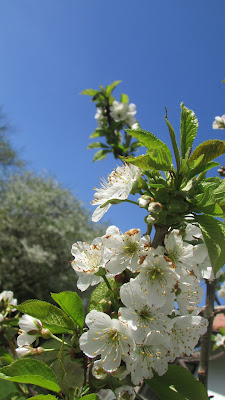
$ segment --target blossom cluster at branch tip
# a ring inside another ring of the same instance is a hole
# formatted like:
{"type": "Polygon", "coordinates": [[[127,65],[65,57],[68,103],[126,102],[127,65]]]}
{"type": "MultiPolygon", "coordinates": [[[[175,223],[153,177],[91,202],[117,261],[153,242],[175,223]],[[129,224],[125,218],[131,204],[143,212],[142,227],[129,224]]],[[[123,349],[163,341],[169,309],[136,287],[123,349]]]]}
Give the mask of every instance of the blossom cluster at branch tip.
{"type": "MultiPolygon", "coordinates": [[[[72,251],[74,258],[72,265],[79,278],[77,286],[84,291],[88,286],[97,284],[95,279],[102,280],[102,275],[107,279],[121,276],[126,270],[131,278],[120,286],[120,305],[117,312],[113,314],[113,318],[106,313],[95,310],[90,311],[86,317],[86,323],[88,330],[82,334],[79,341],[81,350],[89,357],[95,359],[92,371],[96,379],[104,379],[109,374],[114,374],[120,369],[122,365],[126,365],[126,372],[131,374],[131,380],[134,385],[139,385],[143,379],[151,379],[154,372],[161,376],[167,371],[168,363],[173,362],[175,358],[184,354],[190,355],[198,343],[200,336],[207,330],[208,320],[198,315],[201,309],[198,305],[202,301],[203,291],[200,283],[202,278],[212,276],[212,269],[210,264],[207,250],[200,229],[196,226],[190,224],[186,225],[186,236],[177,229],[171,230],[166,234],[164,244],[155,248],[151,246],[151,238],[147,235],[141,236],[140,229],[131,229],[123,233],[115,226],[110,226],[102,237],[96,239],[90,244],[80,242],[73,244],[72,251]]],[[[114,398],[120,398],[113,392],[114,398]]]]}
{"type": "Polygon", "coordinates": [[[95,188],[96,192],[94,196],[94,200],[90,203],[93,205],[98,205],[92,216],[92,221],[97,222],[100,220],[110,207],[112,205],[108,202],[111,200],[126,200],[132,189],[133,185],[136,181],[141,175],[141,170],[137,167],[131,164],[123,164],[125,165],[119,166],[108,175],[107,181],[104,179],[102,179],[101,186],[100,188],[95,188]],[[103,204],[107,203],[106,205],[103,204]]]}
{"type": "Polygon", "coordinates": [[[119,102],[117,101],[113,101],[113,103],[111,107],[110,108],[110,116],[115,120],[113,121],[118,122],[123,121],[127,126],[132,128],[133,129],[137,128],[136,127],[136,120],[134,116],[136,113],[136,105],[132,103],[131,104],[119,102]]]}
{"type": "Polygon", "coordinates": [[[216,116],[214,121],[212,125],[212,128],[215,129],[225,129],[225,114],[223,115],[220,117],[221,116],[216,116]]]}

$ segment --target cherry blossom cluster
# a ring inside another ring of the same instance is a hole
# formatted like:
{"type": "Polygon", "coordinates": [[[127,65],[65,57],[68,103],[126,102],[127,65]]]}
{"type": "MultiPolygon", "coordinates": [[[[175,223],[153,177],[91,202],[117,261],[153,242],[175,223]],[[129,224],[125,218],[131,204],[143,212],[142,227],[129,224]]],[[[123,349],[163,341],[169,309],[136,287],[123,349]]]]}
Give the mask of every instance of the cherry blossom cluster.
{"type": "Polygon", "coordinates": [[[225,114],[223,115],[220,117],[221,116],[216,116],[214,121],[212,125],[212,128],[215,129],[225,129],[225,114]]]}
{"type": "MultiPolygon", "coordinates": [[[[136,129],[138,126],[137,122],[134,116],[135,116],[136,112],[136,105],[132,103],[128,104],[128,103],[119,102],[115,100],[110,108],[110,117],[116,122],[124,122],[124,124],[133,129],[136,129]]],[[[97,120],[98,124],[98,125],[101,129],[103,127],[105,122],[106,122],[106,115],[105,110],[99,107],[97,107],[97,111],[95,115],[95,119],[97,120]]]]}
{"type": "Polygon", "coordinates": [[[14,295],[12,291],[9,291],[5,290],[0,293],[0,323],[3,322],[10,312],[12,312],[16,311],[15,307],[17,304],[17,300],[18,299],[14,298],[14,295]]]}
{"type": "Polygon", "coordinates": [[[124,234],[115,226],[109,227],[103,237],[95,239],[91,244],[80,242],[74,244],[72,248],[73,259],[72,266],[78,276],[78,288],[82,291],[102,281],[102,276],[107,279],[120,276],[125,271],[129,272],[130,280],[120,286],[120,305],[112,317],[105,313],[93,310],[86,315],[86,324],[89,330],[80,336],[80,346],[82,350],[88,357],[100,360],[104,373],[112,373],[117,371],[124,362],[134,385],[138,385],[144,378],[149,379],[153,376],[154,371],[161,375],[167,371],[168,363],[183,354],[190,355],[199,341],[199,337],[207,330],[207,320],[198,315],[201,309],[197,306],[201,301],[203,294],[203,290],[199,280],[211,269],[206,247],[203,242],[200,229],[195,225],[187,224],[186,236],[182,236],[179,230],[175,229],[170,231],[165,237],[164,246],[152,247],[149,235],[141,236],[140,229],[131,229],[124,234]],[[201,238],[201,243],[192,244],[197,238],[201,238]]]}

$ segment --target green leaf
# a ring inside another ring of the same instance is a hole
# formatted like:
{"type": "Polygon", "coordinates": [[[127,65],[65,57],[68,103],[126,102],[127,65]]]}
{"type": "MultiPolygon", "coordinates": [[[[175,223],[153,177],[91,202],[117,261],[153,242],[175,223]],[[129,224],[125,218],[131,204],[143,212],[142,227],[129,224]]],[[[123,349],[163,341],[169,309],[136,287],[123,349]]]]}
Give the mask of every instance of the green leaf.
{"type": "Polygon", "coordinates": [[[120,102],[125,103],[129,103],[129,99],[128,95],[122,93],[120,98],[120,102]]]}
{"type": "Polygon", "coordinates": [[[95,130],[90,136],[90,138],[102,137],[105,136],[105,131],[102,129],[99,128],[95,130]]]}
{"type": "Polygon", "coordinates": [[[168,169],[171,169],[172,157],[171,153],[167,145],[150,132],[139,129],[134,130],[130,129],[125,130],[132,136],[134,137],[145,146],[146,146],[148,150],[147,153],[151,158],[158,161],[158,162],[168,166],[168,169]]]}
{"type": "Polygon", "coordinates": [[[17,309],[21,312],[29,315],[35,318],[40,319],[43,324],[43,327],[48,328],[53,333],[66,333],[70,331],[74,330],[74,324],[71,318],[68,317],[62,310],[55,306],[51,304],[44,301],[36,300],[28,300],[23,303],[17,306],[17,309]]]}
{"type": "Polygon", "coordinates": [[[28,400],[57,400],[59,399],[54,396],[49,394],[45,395],[41,394],[33,397],[28,398],[28,400]]]}
{"type": "Polygon", "coordinates": [[[215,162],[210,162],[202,164],[201,161],[204,156],[204,154],[203,154],[195,160],[189,165],[188,179],[190,179],[201,173],[207,172],[209,170],[220,165],[219,163],[215,162]],[[195,161],[197,162],[196,165],[194,163],[195,161]]]}
{"type": "Polygon", "coordinates": [[[82,328],[84,324],[85,314],[82,300],[76,292],[66,291],[59,293],[51,293],[52,297],[73,321],[82,328]]]}
{"type": "Polygon", "coordinates": [[[220,202],[224,201],[225,197],[225,180],[223,179],[221,179],[221,183],[220,184],[213,192],[214,195],[217,202],[220,202]]]}
{"type": "Polygon", "coordinates": [[[215,275],[221,267],[222,268],[225,263],[225,245],[224,247],[225,239],[225,224],[209,215],[195,215],[195,218],[198,223],[201,230],[208,250],[209,256],[213,270],[215,275]]]}
{"type": "Polygon", "coordinates": [[[93,158],[93,161],[96,161],[103,160],[110,151],[111,153],[111,150],[100,150],[96,152],[93,158]]]}
{"type": "MultiPolygon", "coordinates": [[[[91,295],[89,302],[89,306],[88,308],[89,312],[94,309],[101,312],[104,312],[104,303],[108,301],[110,301],[110,291],[105,282],[102,282],[95,288],[91,295]]],[[[113,291],[117,292],[118,290],[118,296],[119,294],[119,288],[121,285],[116,282],[114,278],[109,278],[108,281],[113,291]]]]}
{"type": "Polygon", "coordinates": [[[159,396],[160,400],[208,400],[208,396],[203,384],[196,380],[189,370],[177,365],[168,365],[168,371],[162,376],[158,376],[156,373],[153,378],[149,380],[146,380],[146,382],[157,395],[159,396]]]}
{"type": "Polygon", "coordinates": [[[32,384],[37,385],[52,391],[59,393],[60,389],[58,385],[56,376],[52,369],[48,365],[41,361],[34,359],[19,359],[14,362],[9,366],[7,366],[0,368],[0,378],[4,380],[20,383],[32,384]]]}
{"type": "Polygon", "coordinates": [[[198,121],[196,117],[194,112],[186,107],[185,107],[183,103],[181,103],[181,122],[180,127],[181,149],[181,154],[182,158],[186,158],[192,146],[195,137],[197,133],[198,125],[198,121]]]}
{"type": "Polygon", "coordinates": [[[117,85],[121,82],[123,81],[119,80],[117,81],[115,81],[111,84],[107,86],[106,87],[106,94],[109,95],[110,95],[117,85]]]}
{"type": "Polygon", "coordinates": [[[99,397],[95,394],[90,394],[88,395],[87,395],[83,397],[82,398],[82,399],[87,400],[99,400],[99,397]]]}
{"type": "Polygon", "coordinates": [[[209,140],[202,143],[196,148],[190,158],[190,161],[196,160],[199,156],[204,155],[199,165],[205,164],[208,162],[213,160],[221,155],[225,153],[225,141],[218,140],[214,139],[216,140],[209,140]]]}
{"type": "Polygon", "coordinates": [[[4,348],[0,348],[0,364],[1,366],[11,364],[13,362],[13,358],[11,354],[7,352],[4,348]]]}
{"type": "Polygon", "coordinates": [[[91,89],[87,89],[83,91],[82,90],[81,94],[86,95],[94,96],[100,91],[92,89],[91,89]]]}
{"type": "Polygon", "coordinates": [[[174,130],[172,126],[168,120],[169,119],[165,118],[166,123],[169,130],[169,131],[174,152],[177,166],[177,170],[179,171],[180,167],[180,153],[178,147],[174,130]]]}
{"type": "Polygon", "coordinates": [[[155,152],[150,155],[150,154],[143,155],[136,157],[131,156],[129,157],[125,157],[121,156],[120,158],[126,162],[137,166],[142,169],[146,170],[153,169],[158,170],[167,171],[171,170],[172,166],[170,162],[167,163],[166,159],[163,159],[163,149],[159,154],[157,150],[155,150],[155,152]]]}
{"type": "Polygon", "coordinates": [[[109,149],[110,148],[106,145],[100,142],[94,142],[90,144],[89,144],[87,148],[89,149],[94,148],[105,148],[109,149]]]}
{"type": "Polygon", "coordinates": [[[139,147],[140,147],[144,146],[138,141],[136,141],[132,143],[130,147],[130,151],[134,151],[135,150],[139,147]]]}

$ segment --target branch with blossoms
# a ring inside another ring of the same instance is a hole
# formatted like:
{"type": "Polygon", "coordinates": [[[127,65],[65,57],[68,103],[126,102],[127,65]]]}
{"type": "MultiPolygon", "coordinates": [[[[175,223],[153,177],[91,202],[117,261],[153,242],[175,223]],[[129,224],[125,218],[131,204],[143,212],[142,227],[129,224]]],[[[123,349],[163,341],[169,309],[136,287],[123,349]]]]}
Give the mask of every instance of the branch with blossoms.
{"type": "Polygon", "coordinates": [[[92,96],[92,102],[96,102],[97,111],[95,116],[98,126],[95,131],[91,134],[90,138],[105,138],[105,143],[99,141],[97,142],[92,142],[88,147],[89,149],[100,148],[94,155],[93,161],[102,160],[111,152],[116,159],[122,156],[134,155],[135,153],[142,144],[138,141],[132,141],[132,136],[126,130],[126,128],[130,128],[135,129],[139,127],[138,123],[135,118],[136,110],[135,104],[131,103],[129,105],[129,97],[125,94],[121,94],[120,98],[120,102],[113,97],[112,92],[121,81],[116,81],[104,88],[104,87],[100,85],[100,90],[88,89],[84,90],[81,94],[92,96]]]}
{"type": "Polygon", "coordinates": [[[124,234],[117,226],[110,226],[102,237],[97,237],[92,243],[78,242],[72,245],[73,260],[71,265],[77,276],[77,288],[83,292],[92,286],[93,290],[89,301],[87,316],[81,299],[77,293],[65,291],[50,294],[57,305],[37,300],[29,300],[15,307],[25,315],[20,319],[17,354],[20,358],[0,370],[0,378],[16,382],[32,384],[51,392],[47,395],[42,394],[40,399],[47,400],[63,399],[68,400],[142,399],[141,389],[144,381],[160,399],[207,400],[207,379],[212,329],[214,298],[218,275],[225,261],[225,224],[218,219],[224,217],[225,181],[218,177],[206,178],[207,171],[218,165],[213,159],[225,153],[225,142],[218,140],[205,141],[192,151],[193,143],[197,133],[198,121],[194,113],[181,103],[180,143],[177,142],[175,132],[166,114],[165,120],[171,140],[176,167],[172,164],[172,154],[168,146],[152,133],[136,127],[126,129],[128,134],[146,148],[146,152],[138,157],[121,155],[123,164],[112,171],[96,190],[92,204],[96,208],[93,214],[93,221],[98,222],[110,208],[123,202],[131,202],[133,206],[142,208],[144,219],[147,225],[147,233],[143,235],[138,227],[132,227],[124,234]],[[195,379],[188,370],[177,364],[178,360],[192,356],[201,339],[199,380],[195,379]],[[201,284],[204,279],[207,287],[207,303],[202,314],[201,303],[204,291],[201,284]]]}

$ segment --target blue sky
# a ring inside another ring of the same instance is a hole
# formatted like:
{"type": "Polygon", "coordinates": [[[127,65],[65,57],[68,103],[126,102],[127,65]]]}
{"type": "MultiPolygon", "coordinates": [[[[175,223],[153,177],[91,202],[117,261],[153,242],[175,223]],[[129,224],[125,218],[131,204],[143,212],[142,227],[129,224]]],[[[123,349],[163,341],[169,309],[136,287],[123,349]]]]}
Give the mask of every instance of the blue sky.
{"type": "MultiPolygon", "coordinates": [[[[224,0],[191,0],[187,1],[173,0],[107,0],[0,0],[0,103],[17,132],[12,136],[13,143],[21,152],[22,157],[29,162],[28,167],[38,172],[46,170],[67,187],[93,211],[89,203],[93,197],[93,187],[99,186],[100,176],[107,176],[118,163],[110,155],[104,162],[92,163],[94,151],[86,149],[90,142],[89,135],[95,130],[96,124],[94,118],[95,108],[88,97],[78,94],[86,88],[98,88],[99,84],[106,85],[116,80],[123,80],[114,93],[118,100],[121,92],[127,93],[137,107],[137,118],[142,128],[152,132],[169,144],[169,138],[164,119],[166,105],[168,110],[168,117],[178,133],[179,126],[180,102],[194,110],[199,120],[199,134],[194,144],[212,138],[224,139],[225,131],[211,130],[214,117],[225,113],[225,84],[220,83],[225,77],[225,4],[224,0]]],[[[145,229],[143,219],[145,212],[132,205],[112,206],[103,220],[119,226],[122,231],[132,228],[145,229]]],[[[219,161],[225,164],[225,158],[219,161]]]]}

